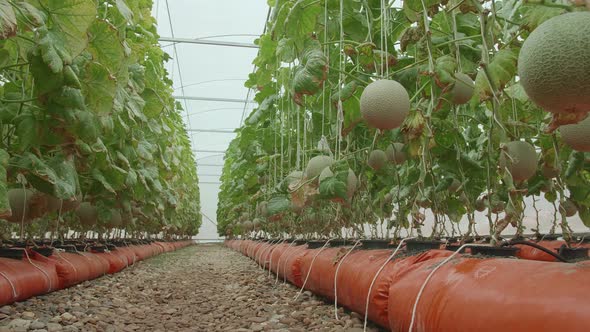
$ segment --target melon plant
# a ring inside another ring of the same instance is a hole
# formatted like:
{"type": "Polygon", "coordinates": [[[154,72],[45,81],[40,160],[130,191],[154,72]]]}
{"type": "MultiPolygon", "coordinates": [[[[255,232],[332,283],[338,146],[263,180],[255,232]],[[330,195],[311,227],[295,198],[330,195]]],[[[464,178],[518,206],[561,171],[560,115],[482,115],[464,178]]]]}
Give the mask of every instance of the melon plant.
{"type": "Polygon", "coordinates": [[[522,85],[530,99],[546,111],[557,113],[586,113],[590,111],[590,59],[590,12],[573,12],[554,17],[546,21],[535,29],[524,42],[518,58],[518,74],[522,85]]]}
{"type": "Polygon", "coordinates": [[[388,130],[398,128],[403,122],[409,113],[410,107],[409,95],[404,87],[396,81],[383,79],[372,82],[365,88],[361,96],[360,103],[360,110],[363,117],[369,126],[383,130],[388,130]]]}
{"type": "Polygon", "coordinates": [[[573,149],[577,151],[586,152],[590,152],[590,117],[588,117],[576,124],[565,125],[561,126],[559,130],[564,143],[573,149]]]}
{"type": "Polygon", "coordinates": [[[367,163],[373,170],[377,171],[379,170],[386,165],[387,161],[387,157],[384,151],[377,149],[370,152],[367,163]]]}
{"type": "Polygon", "coordinates": [[[513,142],[506,143],[500,157],[499,164],[501,169],[507,169],[510,173],[514,181],[523,181],[527,180],[535,174],[537,170],[537,155],[534,147],[529,143],[521,141],[511,141],[513,142]]]}
{"type": "Polygon", "coordinates": [[[406,155],[403,149],[404,149],[404,144],[395,142],[389,145],[385,151],[388,160],[393,163],[399,165],[399,164],[403,164],[406,160],[406,155]]]}

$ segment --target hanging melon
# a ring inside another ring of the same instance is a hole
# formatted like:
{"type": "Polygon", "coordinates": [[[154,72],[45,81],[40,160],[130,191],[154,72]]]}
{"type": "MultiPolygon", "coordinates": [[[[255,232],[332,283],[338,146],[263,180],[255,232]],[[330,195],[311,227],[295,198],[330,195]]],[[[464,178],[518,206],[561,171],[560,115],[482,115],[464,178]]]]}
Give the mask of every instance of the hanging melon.
{"type": "Polygon", "coordinates": [[[566,145],[570,146],[574,150],[582,152],[590,152],[590,140],[588,139],[590,134],[590,117],[588,117],[577,124],[565,125],[560,127],[560,131],[562,139],[566,145]]]}
{"type": "Polygon", "coordinates": [[[562,203],[560,205],[560,210],[564,212],[567,218],[568,217],[572,217],[578,212],[578,208],[577,207],[571,200],[567,199],[562,203]]]}
{"type": "Polygon", "coordinates": [[[387,162],[387,157],[384,151],[376,149],[376,150],[371,151],[371,152],[368,159],[368,165],[374,170],[380,170],[387,162]]]}
{"type": "Polygon", "coordinates": [[[385,152],[388,160],[393,163],[398,165],[404,163],[406,160],[406,155],[404,151],[403,152],[404,144],[400,143],[393,143],[388,146],[388,147],[385,152]]]}
{"type": "Polygon", "coordinates": [[[533,31],[524,42],[518,58],[518,73],[521,84],[531,100],[546,111],[556,113],[585,113],[590,111],[590,12],[573,12],[554,17],[544,22],[533,31]]]}
{"type": "Polygon", "coordinates": [[[325,168],[331,166],[334,161],[332,157],[324,155],[320,155],[314,157],[309,160],[307,167],[305,171],[305,178],[310,179],[318,177],[325,168]]]}
{"type": "Polygon", "coordinates": [[[76,210],[76,214],[79,218],[81,223],[86,226],[91,226],[95,225],[98,219],[98,209],[89,202],[82,202],[76,210]]]}
{"type": "Polygon", "coordinates": [[[410,111],[410,101],[409,96],[406,90],[398,81],[382,79],[371,83],[364,89],[360,99],[360,108],[362,116],[369,126],[383,130],[388,130],[400,127],[410,111]]]}
{"type": "Polygon", "coordinates": [[[14,223],[26,222],[30,221],[30,204],[32,200],[33,195],[33,191],[28,189],[17,188],[8,190],[8,198],[12,214],[7,220],[14,223]]]}
{"type": "Polygon", "coordinates": [[[353,170],[349,168],[347,178],[347,193],[348,197],[352,197],[358,188],[358,179],[356,175],[353,170]]]}
{"type": "Polygon", "coordinates": [[[518,182],[527,180],[535,174],[537,170],[537,155],[534,147],[529,143],[521,141],[514,141],[512,142],[506,143],[500,157],[499,164],[502,169],[508,169],[513,179],[518,182]]]}

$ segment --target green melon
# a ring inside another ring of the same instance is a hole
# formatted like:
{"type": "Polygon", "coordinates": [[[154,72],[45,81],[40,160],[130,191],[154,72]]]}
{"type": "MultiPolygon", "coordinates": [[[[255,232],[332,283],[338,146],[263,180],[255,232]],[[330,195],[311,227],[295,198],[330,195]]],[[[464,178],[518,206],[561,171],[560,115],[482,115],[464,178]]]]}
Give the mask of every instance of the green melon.
{"type": "Polygon", "coordinates": [[[285,179],[286,183],[289,185],[295,184],[300,182],[303,178],[303,176],[304,176],[302,171],[293,171],[287,175],[285,179]]]}
{"type": "Polygon", "coordinates": [[[51,195],[46,195],[47,203],[46,208],[46,212],[48,213],[59,212],[60,209],[62,205],[62,200],[51,195]]]}
{"type": "Polygon", "coordinates": [[[453,179],[453,181],[448,188],[447,188],[449,192],[454,193],[458,191],[461,186],[461,182],[459,180],[455,179],[453,179]]]}
{"type": "Polygon", "coordinates": [[[537,170],[537,155],[534,147],[529,143],[521,141],[513,141],[505,144],[505,148],[501,153],[499,163],[501,168],[510,170],[513,180],[518,182],[527,180],[535,174],[537,170]]]}
{"type": "Polygon", "coordinates": [[[475,203],[475,208],[477,211],[482,212],[486,209],[486,199],[484,198],[478,198],[475,203]]]}
{"type": "Polygon", "coordinates": [[[97,208],[92,205],[91,203],[87,202],[82,202],[76,210],[76,214],[79,218],[81,223],[86,226],[91,226],[95,225],[98,219],[98,212],[97,208]]]}
{"type": "Polygon", "coordinates": [[[554,17],[546,21],[534,30],[525,41],[520,51],[518,62],[518,74],[520,78],[520,82],[530,99],[544,110],[555,113],[585,113],[590,111],[590,12],[573,12],[554,17]]]}
{"type": "Polygon", "coordinates": [[[560,210],[564,212],[566,216],[567,217],[571,217],[575,215],[578,211],[578,209],[576,205],[570,200],[565,200],[564,202],[560,204],[560,210]]]}
{"type": "Polygon", "coordinates": [[[398,128],[403,122],[409,113],[410,107],[410,101],[409,96],[405,88],[399,83],[393,80],[385,80],[372,81],[364,90],[360,99],[360,108],[362,116],[369,126],[383,130],[388,130],[398,128]]]}
{"type": "Polygon", "coordinates": [[[455,73],[455,82],[451,91],[451,99],[454,105],[459,105],[464,104],[468,102],[472,98],[474,91],[474,83],[472,79],[468,75],[461,73],[455,73]]]}
{"type": "Polygon", "coordinates": [[[12,215],[7,220],[14,223],[19,223],[22,221],[26,222],[30,221],[30,205],[33,195],[33,191],[26,189],[19,188],[17,189],[12,189],[8,190],[8,199],[12,213],[12,215]]]}
{"type": "Polygon", "coordinates": [[[305,171],[305,178],[310,179],[318,177],[325,168],[331,166],[334,161],[332,157],[324,155],[320,155],[312,158],[308,163],[307,167],[305,171]]]}
{"type": "Polygon", "coordinates": [[[560,131],[562,139],[566,145],[570,146],[574,150],[582,152],[590,152],[590,140],[588,139],[590,136],[590,116],[576,124],[566,125],[560,127],[560,131]]]}
{"type": "Polygon", "coordinates": [[[111,209],[111,218],[108,224],[110,226],[108,227],[115,228],[123,225],[123,220],[121,214],[118,210],[114,209],[111,209]]]}
{"type": "Polygon", "coordinates": [[[377,171],[381,169],[387,162],[387,157],[384,151],[376,149],[371,152],[368,159],[368,164],[372,169],[377,171]]]}
{"type": "Polygon", "coordinates": [[[334,176],[334,174],[331,170],[330,167],[327,167],[323,169],[319,176],[319,183],[326,179],[334,176]]]}
{"type": "Polygon", "coordinates": [[[404,144],[400,143],[394,143],[389,145],[385,152],[388,160],[393,163],[398,165],[404,163],[406,160],[406,155],[404,151],[403,152],[404,146],[404,144]]]}
{"type": "Polygon", "coordinates": [[[247,220],[243,222],[242,225],[243,230],[247,232],[251,231],[254,227],[254,225],[251,220],[247,220]]]}

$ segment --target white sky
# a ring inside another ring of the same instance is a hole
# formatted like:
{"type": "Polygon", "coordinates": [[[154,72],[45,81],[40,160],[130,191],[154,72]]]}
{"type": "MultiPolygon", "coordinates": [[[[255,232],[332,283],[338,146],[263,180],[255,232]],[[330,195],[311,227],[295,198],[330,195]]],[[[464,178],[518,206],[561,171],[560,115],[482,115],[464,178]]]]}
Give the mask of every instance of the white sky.
{"type": "MultiPolygon", "coordinates": [[[[226,0],[222,1],[200,0],[154,0],[153,16],[158,20],[158,32],[161,37],[172,37],[166,4],[168,4],[175,37],[191,39],[220,35],[234,34],[246,34],[255,36],[232,36],[207,38],[211,40],[251,43],[263,32],[268,8],[266,0],[226,0]]],[[[182,95],[179,71],[180,66],[185,95],[189,96],[244,99],[249,91],[243,85],[253,68],[251,64],[257,53],[257,49],[193,44],[177,44],[177,57],[169,42],[162,42],[165,51],[174,59],[168,63],[167,67],[172,76],[177,95],[182,95]],[[212,80],[225,80],[214,82],[206,82],[212,80]]],[[[240,126],[244,105],[240,103],[193,101],[186,100],[186,104],[190,117],[190,128],[205,129],[234,129],[240,126]]],[[[216,133],[189,133],[192,138],[193,149],[204,150],[225,151],[236,134],[216,133]]],[[[223,156],[218,153],[197,152],[199,182],[218,182],[222,166],[202,166],[202,164],[223,165],[223,156]]],[[[220,185],[200,183],[202,213],[216,222],[217,197],[220,185]]],[[[206,239],[218,238],[215,225],[204,217],[203,224],[197,238],[206,239]]],[[[249,115],[250,106],[243,117],[249,115]]]]}

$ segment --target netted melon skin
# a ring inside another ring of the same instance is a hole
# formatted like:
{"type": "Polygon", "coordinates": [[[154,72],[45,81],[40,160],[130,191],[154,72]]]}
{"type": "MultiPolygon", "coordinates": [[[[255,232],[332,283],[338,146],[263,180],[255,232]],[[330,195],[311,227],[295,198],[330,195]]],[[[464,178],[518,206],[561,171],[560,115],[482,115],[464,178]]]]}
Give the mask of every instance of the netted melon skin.
{"type": "Polygon", "coordinates": [[[561,15],[547,20],[531,33],[524,43],[520,51],[518,62],[518,71],[520,82],[531,100],[546,111],[557,113],[584,113],[590,111],[590,12],[575,12],[561,15]]]}
{"type": "Polygon", "coordinates": [[[391,80],[378,80],[368,85],[363,92],[360,99],[360,108],[362,116],[369,126],[383,130],[389,130],[397,128],[401,125],[409,113],[410,105],[410,101],[409,96],[405,88],[398,82],[391,80]]]}

